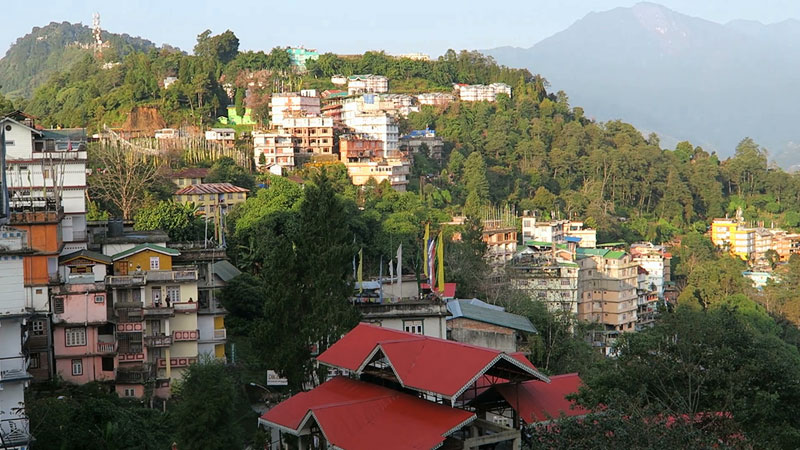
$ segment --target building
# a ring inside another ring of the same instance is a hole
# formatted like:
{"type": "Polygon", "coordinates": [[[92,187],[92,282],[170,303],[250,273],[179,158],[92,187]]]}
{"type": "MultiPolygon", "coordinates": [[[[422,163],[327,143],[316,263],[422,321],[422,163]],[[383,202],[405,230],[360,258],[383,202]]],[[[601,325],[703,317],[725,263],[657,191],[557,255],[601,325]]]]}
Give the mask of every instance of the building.
{"type": "Polygon", "coordinates": [[[321,113],[321,106],[320,99],[315,90],[305,90],[298,93],[276,93],[271,96],[270,101],[271,124],[275,127],[282,124],[285,118],[294,117],[319,116],[321,113]]]}
{"type": "Polygon", "coordinates": [[[399,130],[397,122],[393,117],[383,112],[360,113],[346,114],[346,111],[343,115],[343,123],[355,133],[362,135],[366,135],[373,139],[380,139],[383,143],[383,156],[387,157],[391,154],[399,150],[399,130]]]}
{"type": "Polygon", "coordinates": [[[671,281],[671,255],[664,246],[657,245],[647,242],[645,243],[635,243],[631,245],[630,252],[634,262],[646,271],[647,291],[656,291],[658,298],[663,299],[665,286],[671,281]]]}
{"type": "Polygon", "coordinates": [[[213,128],[206,131],[205,134],[205,139],[208,141],[220,142],[222,144],[231,146],[235,144],[235,130],[232,128],[213,128]]]}
{"type": "Polygon", "coordinates": [[[401,151],[413,153],[423,153],[434,160],[441,161],[444,147],[444,142],[442,138],[437,136],[435,130],[426,129],[424,130],[412,130],[410,133],[399,138],[399,147],[401,151]]]}
{"type": "Polygon", "coordinates": [[[170,177],[174,184],[180,188],[192,185],[203,184],[204,179],[208,176],[209,170],[208,168],[186,168],[173,173],[170,177]]]}
{"type": "MultiPolygon", "coordinates": [[[[28,359],[28,353],[23,350],[23,337],[27,332],[24,325],[30,316],[26,299],[23,264],[24,257],[29,253],[26,232],[0,225],[0,387],[0,436],[2,448],[17,449],[27,449],[32,439],[27,416],[25,412],[25,398],[24,391],[32,377],[28,371],[29,367],[36,368],[37,360],[34,358],[28,359]]],[[[7,208],[5,186],[1,186],[2,190],[2,211],[7,208]]],[[[33,329],[30,338],[41,336],[45,331],[33,329]]],[[[2,217],[0,223],[7,219],[2,217]]],[[[4,135],[0,131],[0,139],[4,135]]]]}
{"type": "Polygon", "coordinates": [[[637,309],[637,318],[636,329],[639,331],[647,327],[653,327],[658,310],[659,295],[650,281],[648,271],[640,265],[637,269],[638,277],[637,296],[638,294],[637,309]]]}
{"type": "Polygon", "coordinates": [[[110,257],[87,250],[83,250],[59,257],[59,271],[64,284],[54,288],[52,293],[53,311],[53,340],[55,367],[55,373],[65,381],[77,384],[82,384],[93,381],[114,381],[116,370],[116,341],[113,311],[105,290],[106,269],[113,264],[110,257]]]}
{"type": "Polygon", "coordinates": [[[175,139],[180,137],[180,131],[176,129],[170,128],[165,128],[161,129],[155,130],[154,137],[159,140],[164,140],[175,139]]]}
{"type": "Polygon", "coordinates": [[[637,319],[638,297],[637,293],[638,281],[638,266],[627,252],[613,250],[577,248],[577,262],[580,266],[579,279],[578,319],[585,322],[594,322],[602,325],[602,330],[595,332],[592,338],[593,345],[601,349],[604,353],[608,354],[614,341],[623,332],[634,332],[637,319]]]}
{"type": "Polygon", "coordinates": [[[172,196],[176,202],[194,204],[197,208],[197,212],[205,217],[205,219],[215,225],[217,242],[221,242],[224,225],[224,217],[233,206],[245,202],[249,190],[241,187],[235,186],[229,183],[204,183],[206,184],[191,185],[180,189],[172,196]]]}
{"type": "Polygon", "coordinates": [[[410,163],[400,155],[394,155],[390,158],[383,158],[383,141],[371,138],[367,135],[348,134],[340,137],[339,144],[340,158],[347,168],[349,177],[355,186],[364,186],[370,179],[374,179],[379,184],[385,181],[389,181],[394,189],[400,191],[405,191],[408,183],[407,177],[410,172],[410,163]]]}
{"type": "Polygon", "coordinates": [[[454,299],[447,302],[447,308],[451,315],[447,320],[447,338],[455,341],[477,346],[490,348],[510,353],[521,351],[529,351],[528,335],[538,333],[528,318],[507,312],[502,307],[488,304],[477,299],[467,300],[454,299]]]}
{"type": "Polygon", "coordinates": [[[333,119],[329,117],[318,116],[292,117],[285,116],[281,122],[273,122],[283,134],[287,134],[298,140],[297,143],[301,152],[311,153],[315,155],[329,155],[334,154],[334,144],[333,119]]]}
{"type": "Polygon", "coordinates": [[[307,62],[313,60],[317,60],[320,56],[316,49],[307,49],[303,47],[290,47],[286,49],[289,56],[290,62],[292,65],[302,71],[305,71],[307,62]]]}
{"type": "Polygon", "coordinates": [[[425,93],[417,95],[417,100],[420,105],[441,106],[446,106],[453,102],[457,100],[456,96],[449,94],[436,92],[438,93],[425,93]]]}
{"type": "Polygon", "coordinates": [[[167,76],[162,81],[164,89],[168,89],[171,85],[178,81],[178,78],[175,76],[167,76]]]}
{"type": "Polygon", "coordinates": [[[388,78],[380,75],[366,74],[362,75],[349,75],[347,84],[348,88],[348,94],[351,95],[367,93],[387,93],[389,89],[388,84],[388,78]]]}
{"type": "Polygon", "coordinates": [[[343,86],[347,84],[348,82],[348,78],[343,75],[337,74],[336,74],[331,77],[331,83],[337,86],[343,86]]]}
{"type": "Polygon", "coordinates": [[[48,199],[63,208],[62,237],[64,244],[63,253],[69,253],[86,248],[86,198],[87,194],[86,171],[87,154],[85,129],[73,129],[43,130],[37,129],[32,117],[16,113],[15,118],[7,117],[0,120],[0,125],[5,130],[6,160],[6,181],[9,189],[10,203],[11,207],[40,203],[48,199]]]}
{"type": "MultiPolygon", "coordinates": [[[[437,296],[433,295],[420,297],[414,296],[400,297],[394,295],[395,291],[391,283],[385,281],[365,281],[356,285],[356,292],[351,300],[361,313],[363,322],[390,329],[431,337],[446,338],[447,334],[446,320],[448,313],[446,303],[437,296]]],[[[403,283],[402,291],[412,295],[417,293],[416,280],[406,279],[403,283]]]]}
{"type": "Polygon", "coordinates": [[[254,158],[257,170],[262,171],[269,171],[276,166],[279,168],[281,173],[294,169],[297,164],[295,157],[300,151],[300,139],[285,132],[275,132],[253,131],[254,158]]]}
{"type": "Polygon", "coordinates": [[[242,115],[238,114],[236,105],[230,105],[226,108],[228,116],[219,118],[220,122],[229,125],[255,125],[258,123],[252,118],[253,112],[251,107],[244,107],[242,115]]]}
{"type": "Polygon", "coordinates": [[[454,90],[461,101],[469,102],[484,101],[495,102],[498,94],[504,94],[511,97],[511,87],[504,83],[493,83],[488,85],[482,85],[478,84],[474,85],[460,84],[453,84],[454,90]]]}
{"type": "Polygon", "coordinates": [[[498,215],[490,216],[483,220],[483,230],[482,237],[487,246],[487,253],[486,257],[490,264],[497,265],[502,265],[510,261],[516,253],[518,240],[517,231],[517,226],[514,222],[514,218],[508,212],[498,215]]]}
{"type": "Polygon", "coordinates": [[[711,226],[711,240],[716,246],[728,249],[731,254],[747,261],[756,250],[756,230],[745,227],[739,214],[735,219],[723,218],[725,219],[713,219],[711,226]]]}
{"type": "Polygon", "coordinates": [[[573,238],[579,247],[592,248],[597,246],[596,229],[584,228],[584,223],[579,221],[563,220],[556,220],[542,221],[537,219],[536,215],[526,211],[523,213],[522,224],[523,241],[551,242],[560,243],[566,242],[569,238],[573,238]]]}
{"type": "Polygon", "coordinates": [[[575,406],[565,397],[576,392],[581,380],[574,374],[560,376],[554,381],[538,372],[521,353],[512,353],[386,329],[362,323],[317,358],[318,362],[341,374],[310,391],[299,394],[283,402],[261,416],[259,424],[297,437],[298,449],[311,448],[316,441],[321,448],[460,448],[471,450],[482,448],[520,448],[521,436],[517,424],[541,422],[562,415],[582,415],[588,412],[575,406]]]}
{"type": "Polygon", "coordinates": [[[198,270],[194,267],[173,267],[172,258],[180,255],[179,251],[155,244],[147,243],[138,245],[126,244],[127,249],[111,256],[113,264],[113,275],[106,276],[105,283],[111,297],[117,318],[117,364],[116,391],[120,396],[142,398],[145,394],[146,387],[152,387],[155,397],[169,398],[171,383],[180,379],[184,369],[197,360],[198,356],[198,270]]]}
{"type": "Polygon", "coordinates": [[[545,302],[551,312],[568,315],[568,320],[574,320],[578,314],[579,284],[579,265],[575,262],[574,247],[570,249],[567,244],[557,244],[556,249],[552,249],[553,243],[528,241],[525,248],[514,256],[511,262],[506,268],[506,273],[512,286],[526,293],[532,300],[545,302]]]}
{"type": "Polygon", "coordinates": [[[223,288],[227,283],[241,273],[238,269],[229,262],[224,248],[219,247],[211,248],[201,247],[191,244],[176,244],[170,246],[180,251],[180,255],[173,257],[174,264],[198,268],[197,299],[198,305],[197,316],[199,336],[198,343],[198,355],[207,355],[224,360],[226,356],[225,348],[227,340],[227,335],[224,318],[227,312],[222,306],[218,298],[218,291],[223,288]]]}

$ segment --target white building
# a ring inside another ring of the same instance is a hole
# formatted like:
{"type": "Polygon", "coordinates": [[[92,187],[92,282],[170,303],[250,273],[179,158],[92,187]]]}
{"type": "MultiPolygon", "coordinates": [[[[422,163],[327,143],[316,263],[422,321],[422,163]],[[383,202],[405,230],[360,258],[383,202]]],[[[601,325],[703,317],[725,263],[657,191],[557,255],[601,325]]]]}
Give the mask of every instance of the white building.
{"type": "Polygon", "coordinates": [[[235,130],[231,128],[213,128],[206,131],[205,134],[205,139],[211,141],[235,141],[235,130]]]}
{"type": "Polygon", "coordinates": [[[366,135],[373,139],[378,139],[384,142],[383,156],[387,157],[390,153],[398,151],[399,147],[399,129],[396,120],[388,114],[381,112],[370,113],[346,111],[343,115],[343,121],[346,126],[352,129],[357,133],[366,135]]]}
{"type": "Polygon", "coordinates": [[[456,100],[456,98],[454,95],[445,93],[423,93],[416,96],[420,105],[443,106],[448,104],[456,100]]]}
{"type": "Polygon", "coordinates": [[[281,93],[273,94],[270,100],[270,104],[271,122],[274,126],[281,123],[285,118],[290,117],[318,116],[321,112],[320,99],[315,90],[305,90],[298,93],[281,93]]]}
{"type": "Polygon", "coordinates": [[[25,118],[20,121],[7,117],[0,120],[0,124],[5,132],[6,158],[6,179],[8,186],[11,206],[18,204],[28,204],[32,201],[44,201],[44,197],[57,200],[64,209],[64,217],[62,221],[63,255],[87,248],[86,219],[86,194],[87,190],[86,173],[86,164],[87,158],[85,129],[36,130],[32,118],[25,118]]]}
{"type": "Polygon", "coordinates": [[[343,86],[347,84],[348,80],[348,78],[343,75],[337,74],[331,77],[331,81],[333,85],[339,86],[343,86]]]}
{"type": "Polygon", "coordinates": [[[671,256],[663,246],[657,245],[648,242],[631,244],[630,251],[634,261],[648,273],[642,275],[645,277],[647,289],[657,292],[658,297],[663,299],[665,284],[671,281],[671,271],[670,266],[671,256]]]}
{"type": "Polygon", "coordinates": [[[348,95],[352,95],[364,93],[384,93],[388,92],[388,78],[380,75],[367,74],[363,75],[352,75],[348,77],[348,95]]]}
{"type": "Polygon", "coordinates": [[[562,243],[568,240],[572,240],[576,242],[579,247],[588,248],[595,248],[597,243],[596,230],[589,228],[584,228],[584,223],[579,221],[560,220],[540,221],[534,216],[526,213],[522,219],[522,224],[523,242],[528,241],[534,241],[548,243],[562,243]]]}

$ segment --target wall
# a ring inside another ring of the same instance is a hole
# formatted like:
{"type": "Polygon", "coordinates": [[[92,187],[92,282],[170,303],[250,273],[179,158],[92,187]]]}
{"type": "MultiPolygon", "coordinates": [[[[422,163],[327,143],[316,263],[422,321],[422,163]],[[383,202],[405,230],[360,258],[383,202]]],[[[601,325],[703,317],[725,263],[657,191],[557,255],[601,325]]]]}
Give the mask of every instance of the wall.
{"type": "Polygon", "coordinates": [[[137,266],[140,266],[142,271],[150,271],[150,257],[158,257],[160,262],[159,270],[165,271],[166,270],[172,270],[172,256],[167,255],[150,250],[144,250],[125,258],[128,262],[128,273],[130,274],[136,271],[137,266]]]}
{"type": "Polygon", "coordinates": [[[445,318],[431,317],[422,318],[410,317],[403,318],[383,318],[374,321],[368,320],[363,321],[373,323],[386,328],[403,331],[404,320],[423,320],[423,332],[425,336],[435,337],[445,339],[447,338],[445,318]]]}
{"type": "Polygon", "coordinates": [[[56,358],[56,371],[65,381],[78,384],[84,384],[93,381],[114,380],[114,371],[102,371],[102,357],[96,356],[82,356],[84,357],[64,358],[56,358]],[[72,375],[72,359],[81,359],[83,363],[83,375],[72,375]]]}
{"type": "Polygon", "coordinates": [[[87,291],[94,289],[94,285],[80,285],[72,288],[80,290],[85,289],[87,292],[82,293],[73,293],[64,296],[64,314],[56,314],[54,317],[54,322],[61,320],[71,323],[93,322],[95,323],[107,321],[106,296],[106,292],[89,292],[87,291]],[[97,295],[103,296],[104,300],[99,303],[94,301],[97,295]]]}
{"type": "Polygon", "coordinates": [[[14,357],[21,355],[22,341],[21,336],[22,336],[20,328],[22,319],[14,319],[12,320],[4,320],[0,321],[0,358],[14,357]]]}
{"type": "Polygon", "coordinates": [[[0,256],[0,315],[8,313],[20,313],[24,310],[26,303],[26,296],[25,289],[23,285],[23,256],[12,255],[10,256],[0,256]]]}
{"type": "Polygon", "coordinates": [[[11,125],[11,131],[6,128],[5,135],[5,141],[14,141],[14,145],[10,145],[6,144],[6,157],[9,163],[10,162],[15,159],[30,159],[33,151],[32,135],[31,131],[24,127],[13,123],[4,123],[3,126],[11,125]]]}
{"type": "Polygon", "coordinates": [[[510,353],[517,351],[516,344],[516,333],[510,329],[480,322],[461,317],[449,320],[447,324],[449,338],[455,341],[478,346],[486,347],[510,353]]]}

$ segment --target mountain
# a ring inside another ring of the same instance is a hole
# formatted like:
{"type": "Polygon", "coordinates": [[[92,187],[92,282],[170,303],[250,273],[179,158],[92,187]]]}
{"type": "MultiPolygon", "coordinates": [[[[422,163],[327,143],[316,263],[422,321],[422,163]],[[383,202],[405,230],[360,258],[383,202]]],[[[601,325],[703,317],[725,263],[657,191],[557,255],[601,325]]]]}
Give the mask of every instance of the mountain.
{"type": "MultiPolygon", "coordinates": [[[[0,93],[10,97],[30,97],[34,89],[47,80],[52,74],[66,70],[74,63],[92,51],[90,46],[94,41],[91,28],[80,24],[53,22],[44,27],[34,27],[32,32],[18,39],[11,47],[0,61],[0,93]]],[[[123,56],[133,51],[144,51],[155,48],[155,44],[145,39],[124,34],[116,34],[103,31],[100,37],[116,55],[123,56]]]]}
{"type": "Polygon", "coordinates": [[[796,151],[800,142],[800,127],[796,126],[800,87],[800,22],[791,20],[769,25],[748,21],[738,21],[722,24],[681,14],[654,3],[640,3],[634,6],[589,14],[566,29],[528,48],[503,47],[484,51],[502,64],[527,68],[544,76],[551,84],[552,89],[569,92],[571,103],[584,107],[587,114],[599,120],[623,119],[643,130],[654,131],[662,137],[662,145],[672,146],[679,140],[686,140],[725,156],[731,155],[740,139],[749,136],[770,150],[770,158],[785,167],[800,164],[800,155],[796,151]]]}

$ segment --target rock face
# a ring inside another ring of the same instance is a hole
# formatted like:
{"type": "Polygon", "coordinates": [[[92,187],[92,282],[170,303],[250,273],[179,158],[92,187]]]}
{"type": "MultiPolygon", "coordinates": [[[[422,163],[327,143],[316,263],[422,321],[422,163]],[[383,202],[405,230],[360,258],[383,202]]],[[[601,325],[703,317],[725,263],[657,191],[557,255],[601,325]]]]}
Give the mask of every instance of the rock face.
{"type": "Polygon", "coordinates": [[[737,20],[724,25],[684,15],[652,3],[641,3],[631,7],[589,14],[565,30],[526,49],[507,47],[485,51],[502,64],[527,68],[544,76],[555,90],[566,90],[572,103],[584,107],[588,116],[601,120],[624,119],[646,132],[655,131],[661,136],[663,145],[672,147],[677,141],[686,140],[725,156],[731,155],[740,139],[748,136],[770,149],[770,158],[785,167],[800,163],[800,156],[794,150],[800,141],[800,130],[795,126],[796,106],[800,100],[800,85],[796,81],[800,67],[800,22],[790,20],[770,25],[737,20]]]}

